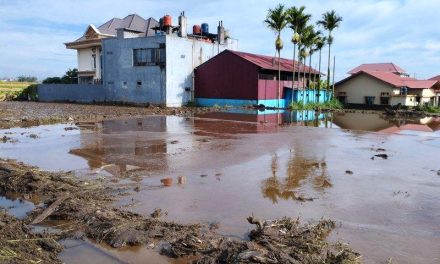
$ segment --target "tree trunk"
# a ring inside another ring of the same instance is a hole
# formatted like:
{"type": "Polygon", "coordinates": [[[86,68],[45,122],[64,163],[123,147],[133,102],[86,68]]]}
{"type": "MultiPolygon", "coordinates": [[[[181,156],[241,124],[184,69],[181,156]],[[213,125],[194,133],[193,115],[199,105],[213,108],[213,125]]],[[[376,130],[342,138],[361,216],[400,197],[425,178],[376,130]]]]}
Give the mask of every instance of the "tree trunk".
{"type": "Polygon", "coordinates": [[[322,49],[320,49],[319,52],[319,70],[318,68],[319,73],[318,86],[318,100],[319,102],[320,94],[320,89],[321,77],[320,72],[321,74],[321,61],[322,49]]]}
{"type": "MultiPolygon", "coordinates": [[[[309,60],[309,75],[308,77],[309,84],[308,86],[310,91],[311,83],[311,67],[312,57],[312,53],[310,53],[309,60]]],[[[313,98],[313,102],[315,102],[315,98],[313,98]]]]}
{"type": "Polygon", "coordinates": [[[296,43],[294,43],[294,48],[293,59],[292,80],[292,87],[291,100],[291,104],[293,103],[294,93],[294,89],[295,73],[295,67],[296,51],[296,43]]]}
{"type": "MultiPolygon", "coordinates": [[[[331,90],[330,89],[330,72],[331,56],[331,45],[330,41],[329,42],[328,57],[328,69],[327,74],[328,72],[327,79],[327,91],[331,90]]],[[[329,33],[329,40],[332,38],[331,37],[331,33],[329,33]]]]}
{"type": "Polygon", "coordinates": [[[278,99],[278,103],[277,104],[279,109],[280,107],[281,91],[281,77],[280,60],[280,50],[278,50],[278,97],[277,95],[278,99]]]}

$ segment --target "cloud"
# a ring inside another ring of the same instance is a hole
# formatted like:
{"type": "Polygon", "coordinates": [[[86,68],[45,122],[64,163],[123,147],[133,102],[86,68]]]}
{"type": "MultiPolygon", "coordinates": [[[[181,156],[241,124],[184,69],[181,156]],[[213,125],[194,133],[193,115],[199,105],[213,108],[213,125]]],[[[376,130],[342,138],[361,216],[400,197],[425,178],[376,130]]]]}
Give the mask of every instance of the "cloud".
{"type": "MultiPolygon", "coordinates": [[[[274,54],[274,35],[263,23],[267,10],[276,5],[279,1],[257,0],[225,0],[221,1],[207,0],[202,2],[191,0],[184,1],[172,0],[153,1],[137,0],[126,1],[82,0],[75,1],[59,0],[0,0],[0,76],[16,76],[22,74],[37,75],[40,79],[48,76],[61,75],[65,70],[76,66],[76,56],[75,51],[65,49],[63,43],[74,40],[82,35],[88,24],[99,25],[113,17],[123,17],[132,13],[136,13],[146,18],[151,16],[157,19],[164,14],[169,14],[175,17],[185,9],[190,24],[208,22],[214,29],[219,20],[223,20],[233,36],[239,40],[239,48],[244,51],[270,55],[274,54]]],[[[345,73],[359,64],[369,62],[394,62],[420,77],[427,78],[440,73],[440,43],[439,38],[440,18],[437,13],[439,0],[328,0],[324,2],[320,0],[297,0],[296,4],[305,5],[315,21],[321,18],[321,14],[332,9],[336,10],[344,19],[341,27],[334,32],[335,40],[332,54],[337,58],[336,80],[345,77],[345,73]]],[[[287,30],[282,34],[285,45],[282,56],[292,58],[291,32],[287,30]]],[[[281,0],[288,7],[293,1],[281,0]]],[[[323,65],[327,64],[324,56],[323,65]]]]}

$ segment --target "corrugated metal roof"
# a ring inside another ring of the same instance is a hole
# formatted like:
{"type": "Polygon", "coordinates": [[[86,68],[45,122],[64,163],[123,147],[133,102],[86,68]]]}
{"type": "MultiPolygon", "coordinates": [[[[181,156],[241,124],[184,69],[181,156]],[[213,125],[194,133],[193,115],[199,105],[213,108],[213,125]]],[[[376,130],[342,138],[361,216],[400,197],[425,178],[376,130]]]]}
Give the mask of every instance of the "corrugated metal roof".
{"type": "Polygon", "coordinates": [[[355,74],[361,71],[369,71],[388,72],[401,74],[405,74],[406,72],[405,70],[398,66],[393,63],[373,63],[371,64],[363,64],[355,68],[348,72],[348,74],[355,74]]]}
{"type": "MultiPolygon", "coordinates": [[[[278,58],[269,56],[253,54],[249,53],[235,51],[227,50],[230,52],[256,65],[262,69],[269,70],[273,70],[278,71],[278,58]]],[[[293,66],[293,60],[281,58],[280,63],[281,61],[281,71],[286,72],[292,72],[293,66]]],[[[308,73],[310,68],[312,74],[316,74],[320,73],[316,70],[296,61],[295,62],[295,71],[297,72],[299,67],[300,72],[304,72],[308,73]]]]}
{"type": "Polygon", "coordinates": [[[354,78],[359,75],[366,74],[380,80],[393,86],[398,88],[403,87],[407,87],[413,89],[428,89],[433,88],[437,81],[433,80],[419,80],[412,78],[406,77],[402,77],[393,73],[389,72],[369,71],[361,71],[337,83],[337,85],[354,78]]]}

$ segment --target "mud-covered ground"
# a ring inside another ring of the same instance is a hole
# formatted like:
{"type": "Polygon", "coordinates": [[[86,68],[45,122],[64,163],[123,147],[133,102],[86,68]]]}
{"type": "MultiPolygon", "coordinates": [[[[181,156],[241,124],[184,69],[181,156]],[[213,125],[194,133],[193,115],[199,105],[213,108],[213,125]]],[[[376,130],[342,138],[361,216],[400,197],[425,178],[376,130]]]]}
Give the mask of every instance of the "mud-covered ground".
{"type": "Polygon", "coordinates": [[[331,244],[324,240],[336,225],[333,221],[323,220],[311,225],[301,224],[299,219],[286,218],[268,221],[263,221],[254,216],[242,220],[256,226],[249,234],[249,240],[238,240],[219,235],[211,228],[198,224],[184,225],[160,220],[160,210],[155,211],[149,218],[109,206],[111,201],[119,195],[124,195],[126,189],[114,187],[104,180],[81,181],[74,178],[72,174],[61,172],[47,172],[10,160],[0,160],[0,195],[7,193],[14,193],[24,199],[30,199],[36,195],[41,199],[42,205],[33,210],[24,220],[18,220],[4,212],[0,213],[0,261],[7,263],[60,263],[56,256],[62,249],[57,240],[68,237],[81,238],[88,238],[98,242],[104,242],[116,248],[138,245],[144,245],[171,258],[187,258],[194,263],[360,263],[360,256],[341,243],[331,244]],[[45,233],[35,234],[31,231],[31,224],[39,224],[49,220],[57,220],[65,223],[58,233],[54,234],[45,233]]]}
{"type": "Polygon", "coordinates": [[[167,108],[155,106],[141,107],[142,106],[100,105],[80,104],[58,103],[24,102],[5,101],[0,103],[0,129],[21,126],[29,126],[47,124],[70,121],[98,121],[118,118],[139,117],[149,115],[170,115],[187,116],[196,113],[202,113],[221,110],[221,108],[181,107],[183,108],[167,108]]]}

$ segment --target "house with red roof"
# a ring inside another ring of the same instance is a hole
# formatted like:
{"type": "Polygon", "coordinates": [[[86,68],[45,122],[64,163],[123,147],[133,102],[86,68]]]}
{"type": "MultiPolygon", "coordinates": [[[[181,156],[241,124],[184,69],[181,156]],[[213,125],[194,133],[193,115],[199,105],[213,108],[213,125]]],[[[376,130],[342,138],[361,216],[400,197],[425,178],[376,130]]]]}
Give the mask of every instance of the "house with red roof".
{"type": "Polygon", "coordinates": [[[363,64],[348,72],[351,75],[335,84],[335,95],[341,102],[354,105],[385,106],[401,105],[406,106],[416,106],[420,104],[428,104],[439,105],[439,100],[440,82],[434,79],[426,80],[419,80],[414,78],[410,78],[408,74],[400,67],[392,63],[381,63],[377,64],[363,64]]]}
{"type": "Polygon", "coordinates": [[[312,82],[317,82],[320,77],[320,72],[314,69],[292,60],[282,58],[280,61],[281,79],[280,77],[281,89],[278,89],[278,58],[273,57],[229,50],[226,50],[199,66],[195,72],[195,96],[197,104],[201,106],[226,105],[234,106],[257,105],[263,105],[267,107],[276,107],[283,108],[288,106],[293,98],[294,101],[302,100],[306,102],[313,100],[327,100],[330,94],[325,91],[321,91],[319,97],[316,91],[304,89],[312,82]]]}

